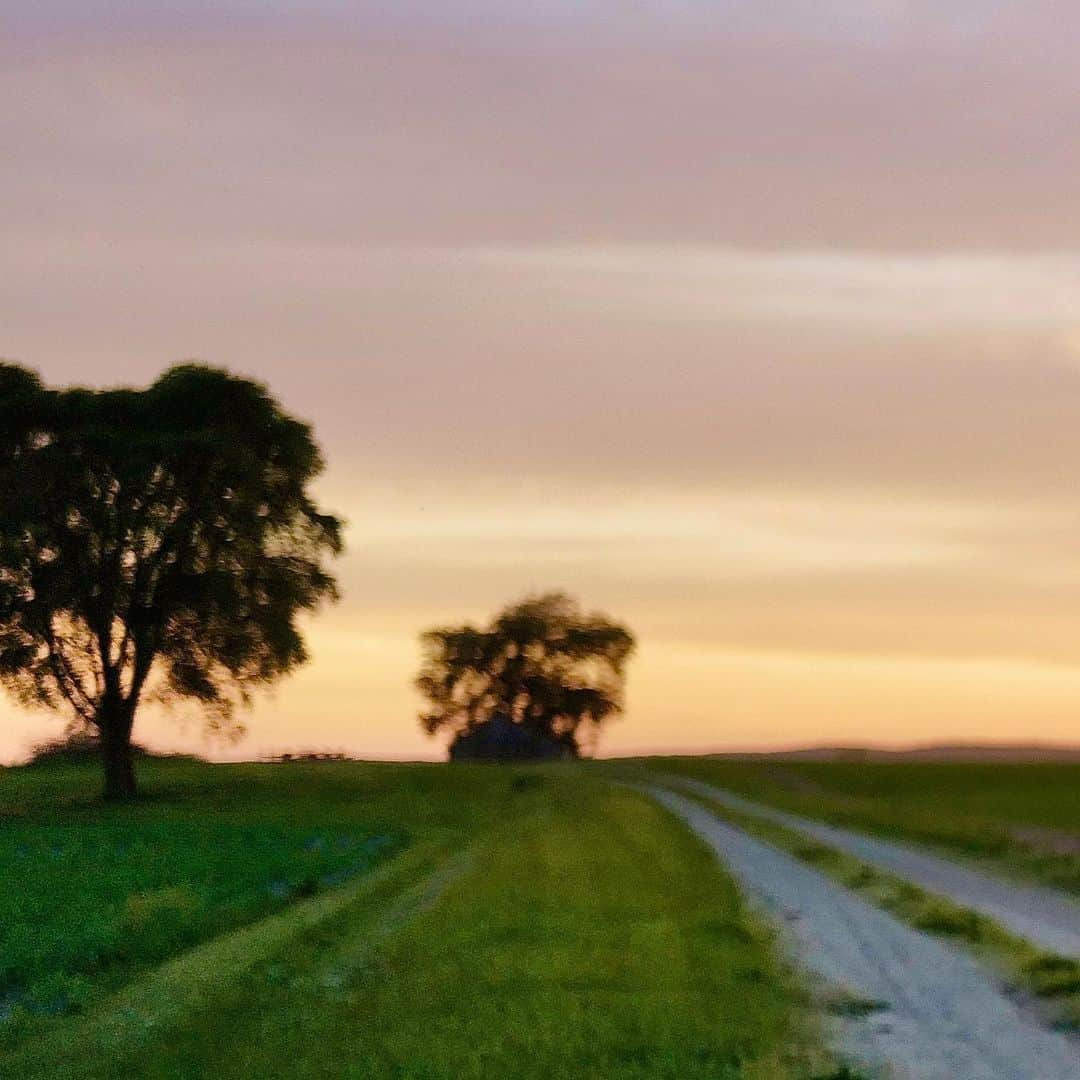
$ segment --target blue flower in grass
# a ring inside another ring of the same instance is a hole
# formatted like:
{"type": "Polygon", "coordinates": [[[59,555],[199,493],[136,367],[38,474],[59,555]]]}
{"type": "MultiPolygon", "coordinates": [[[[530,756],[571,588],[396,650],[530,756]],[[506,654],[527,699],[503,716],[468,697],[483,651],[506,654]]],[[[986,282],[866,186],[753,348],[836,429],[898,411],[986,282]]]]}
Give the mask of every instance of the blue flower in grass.
{"type": "Polygon", "coordinates": [[[275,879],[268,884],[267,889],[268,893],[275,899],[283,899],[288,897],[291,891],[291,887],[287,881],[283,879],[275,879]]]}

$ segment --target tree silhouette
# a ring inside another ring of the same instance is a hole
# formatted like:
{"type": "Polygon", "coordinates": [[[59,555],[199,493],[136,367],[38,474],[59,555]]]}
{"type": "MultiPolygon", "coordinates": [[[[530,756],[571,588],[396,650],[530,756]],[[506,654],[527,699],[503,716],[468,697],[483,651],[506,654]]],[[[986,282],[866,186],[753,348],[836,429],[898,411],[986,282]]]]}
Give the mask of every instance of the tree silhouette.
{"type": "Polygon", "coordinates": [[[497,720],[520,725],[526,732],[577,756],[603,724],[622,709],[626,662],[636,646],[630,631],[600,614],[583,614],[576,601],[563,593],[555,592],[528,598],[501,611],[484,630],[469,625],[432,629],[422,636],[424,662],[416,684],[431,706],[419,719],[429,735],[447,729],[459,740],[467,739],[497,720]]]}
{"type": "Polygon", "coordinates": [[[315,506],[306,488],[323,465],[309,426],[286,415],[260,384],[197,364],[174,367],[145,390],[49,390],[28,369],[0,363],[0,683],[24,703],[68,710],[73,722],[99,733],[107,797],[122,798],[136,794],[130,739],[138,704],[152,692],[163,699],[191,698],[205,706],[212,723],[226,723],[254,686],[274,681],[307,659],[295,616],[336,594],[324,561],[341,550],[341,523],[315,506]]]}

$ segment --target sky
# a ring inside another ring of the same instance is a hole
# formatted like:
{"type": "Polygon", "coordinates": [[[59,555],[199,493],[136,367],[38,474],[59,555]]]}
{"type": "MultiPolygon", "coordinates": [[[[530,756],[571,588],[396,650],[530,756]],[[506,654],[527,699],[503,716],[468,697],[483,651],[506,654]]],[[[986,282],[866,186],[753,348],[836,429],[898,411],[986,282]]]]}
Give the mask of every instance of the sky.
{"type": "MultiPolygon", "coordinates": [[[[136,735],[153,745],[241,757],[310,747],[376,757],[440,757],[444,748],[418,730],[418,632],[433,624],[480,619],[530,591],[564,588],[633,627],[640,647],[629,673],[627,714],[604,734],[602,753],[984,740],[1080,743],[1080,68],[1074,63],[1080,7],[1064,0],[752,0],[396,0],[9,0],[0,12],[0,352],[58,384],[147,384],[172,363],[192,357],[264,379],[289,410],[313,422],[329,464],[318,494],[349,521],[341,603],[309,623],[312,663],[257,704],[237,745],[206,743],[197,715],[144,715],[136,735]]],[[[0,760],[14,760],[63,724],[0,703],[0,760]]]]}

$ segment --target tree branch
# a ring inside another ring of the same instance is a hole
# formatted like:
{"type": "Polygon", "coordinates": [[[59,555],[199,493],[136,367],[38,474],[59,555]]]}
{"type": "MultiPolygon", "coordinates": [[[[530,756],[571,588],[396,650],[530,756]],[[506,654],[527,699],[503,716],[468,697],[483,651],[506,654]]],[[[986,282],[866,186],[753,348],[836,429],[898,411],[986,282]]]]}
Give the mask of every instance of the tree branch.
{"type": "Polygon", "coordinates": [[[63,654],[61,640],[55,632],[50,618],[44,622],[44,633],[50,667],[65,698],[80,717],[88,723],[96,723],[96,704],[87,694],[80,680],[63,654]]]}

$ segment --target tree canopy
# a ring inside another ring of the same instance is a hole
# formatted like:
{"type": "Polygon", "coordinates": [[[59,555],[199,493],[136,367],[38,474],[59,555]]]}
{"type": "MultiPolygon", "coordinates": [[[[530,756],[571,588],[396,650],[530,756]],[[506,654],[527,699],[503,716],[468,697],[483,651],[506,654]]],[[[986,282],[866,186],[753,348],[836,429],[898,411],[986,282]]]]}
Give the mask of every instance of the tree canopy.
{"type": "Polygon", "coordinates": [[[423,666],[415,684],[430,704],[419,720],[428,734],[450,730],[457,740],[469,739],[497,719],[501,724],[510,721],[577,757],[590,743],[604,723],[622,711],[626,664],[636,645],[629,630],[599,613],[584,613],[575,600],[563,593],[554,592],[527,598],[500,611],[485,629],[467,625],[431,629],[422,636],[423,666]]]}
{"type": "Polygon", "coordinates": [[[296,616],[336,595],[325,561],[341,550],[341,522],[317,507],[307,488],[324,464],[308,425],[287,415],[261,384],[193,363],[174,367],[145,390],[49,389],[27,368],[0,363],[0,683],[24,703],[66,711],[76,724],[98,731],[104,753],[107,795],[122,797],[135,793],[130,737],[137,707],[151,692],[163,700],[189,698],[206,707],[212,722],[226,722],[257,685],[272,682],[307,659],[296,616]]]}

